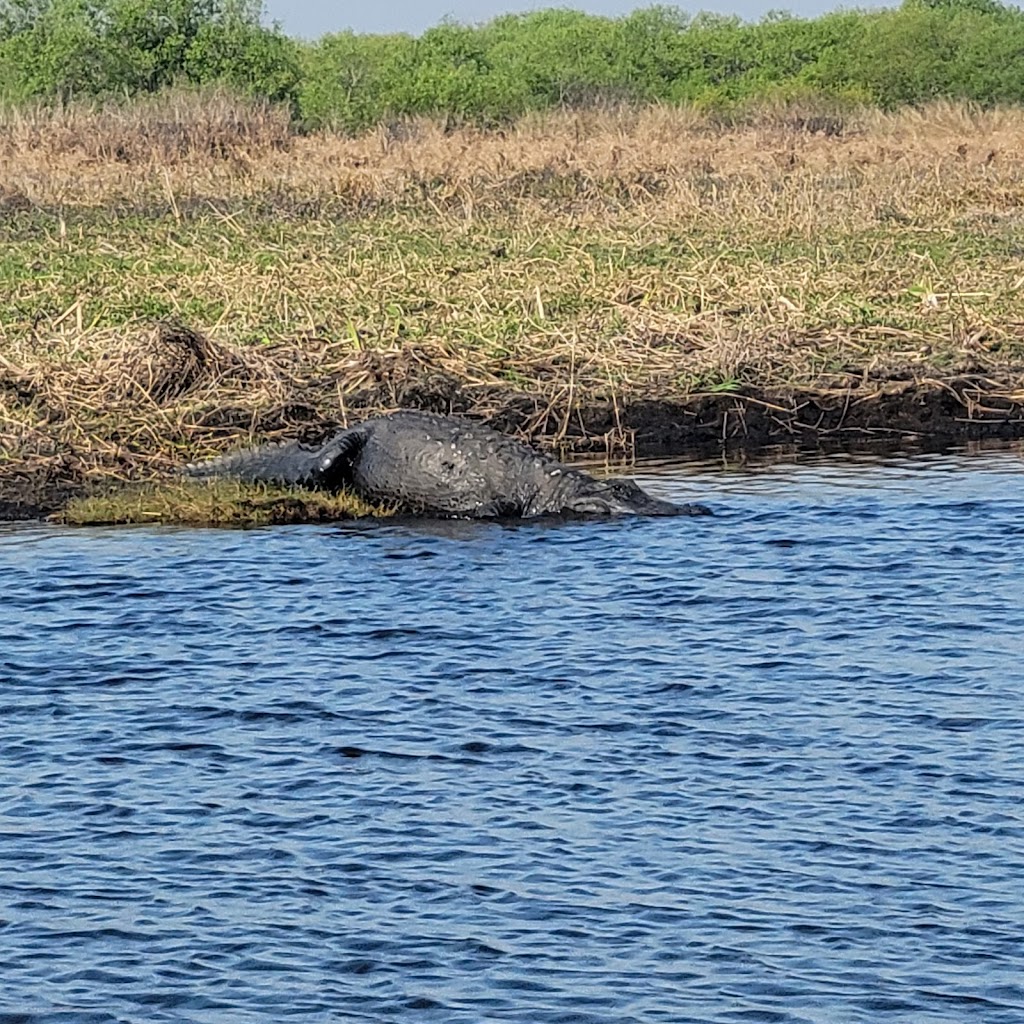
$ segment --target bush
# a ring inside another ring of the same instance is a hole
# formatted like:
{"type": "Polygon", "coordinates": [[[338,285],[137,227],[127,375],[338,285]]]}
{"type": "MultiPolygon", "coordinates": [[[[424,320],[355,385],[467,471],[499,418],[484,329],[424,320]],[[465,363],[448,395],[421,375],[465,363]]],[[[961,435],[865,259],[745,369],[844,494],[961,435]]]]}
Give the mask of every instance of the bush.
{"type": "Polygon", "coordinates": [[[305,125],[310,128],[338,128],[353,132],[369,127],[395,108],[395,87],[414,66],[415,39],[407,35],[381,36],[360,36],[348,32],[328,35],[304,49],[302,56],[302,75],[298,96],[299,108],[305,125]]]}
{"type": "Polygon", "coordinates": [[[147,94],[181,81],[195,85],[224,84],[252,95],[289,102],[302,125],[357,131],[392,118],[441,114],[456,121],[500,122],[537,109],[610,103],[687,102],[724,112],[747,110],[758,101],[822,97],[829,108],[858,97],[888,108],[946,97],[988,104],[1024,101],[1024,12],[991,0],[905,0],[899,9],[835,12],[812,20],[774,13],[755,24],[713,14],[690,15],[659,5],[616,19],[559,9],[503,16],[475,28],[446,21],[419,36],[333,34],[306,45],[262,25],[259,0],[0,0],[0,99],[147,94]]]}
{"type": "Polygon", "coordinates": [[[258,0],[5,0],[0,7],[0,84],[7,99],[48,98],[65,102],[77,97],[154,92],[180,81],[196,84],[221,83],[277,100],[293,98],[298,80],[297,46],[277,30],[264,28],[260,22],[262,8],[258,0]]]}
{"type": "Polygon", "coordinates": [[[864,87],[876,103],[886,108],[923,103],[937,98],[966,99],[989,105],[998,102],[1019,102],[1024,96],[1024,67],[1018,59],[1024,45],[1024,14],[988,4],[987,0],[969,0],[962,2],[907,0],[900,9],[863,16],[862,43],[845,58],[847,78],[864,87]]]}
{"type": "Polygon", "coordinates": [[[1024,66],[1015,58],[1024,43],[1024,13],[991,0],[907,0],[898,10],[842,11],[807,20],[775,12],[756,24],[712,14],[689,16],[672,7],[654,6],[615,20],[565,9],[504,16],[476,28],[446,22],[420,36],[329,36],[312,46],[306,59],[300,97],[301,116],[309,126],[332,125],[354,131],[393,117],[432,113],[491,123],[537,109],[611,102],[689,102],[724,112],[749,110],[751,103],[797,97],[804,105],[817,96],[830,111],[863,100],[887,107],[925,102],[944,96],[983,103],[1018,102],[1024,97],[1024,66]]]}

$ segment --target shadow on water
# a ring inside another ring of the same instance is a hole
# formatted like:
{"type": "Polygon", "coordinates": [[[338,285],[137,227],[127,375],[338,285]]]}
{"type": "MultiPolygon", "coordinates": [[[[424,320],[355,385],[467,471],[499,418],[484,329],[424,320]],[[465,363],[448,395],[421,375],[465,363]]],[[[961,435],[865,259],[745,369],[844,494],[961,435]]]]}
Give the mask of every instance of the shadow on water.
{"type": "Polygon", "coordinates": [[[238,530],[0,528],[0,769],[6,782],[0,793],[0,1020],[261,1022],[272,1019],[563,1022],[905,1021],[1016,1024],[1023,1019],[1024,816],[1019,806],[1024,760],[1024,572],[1016,552],[1024,527],[1024,463],[1013,449],[956,456],[819,458],[752,466],[638,463],[636,477],[660,497],[708,502],[715,517],[520,523],[406,521],[238,530]]]}

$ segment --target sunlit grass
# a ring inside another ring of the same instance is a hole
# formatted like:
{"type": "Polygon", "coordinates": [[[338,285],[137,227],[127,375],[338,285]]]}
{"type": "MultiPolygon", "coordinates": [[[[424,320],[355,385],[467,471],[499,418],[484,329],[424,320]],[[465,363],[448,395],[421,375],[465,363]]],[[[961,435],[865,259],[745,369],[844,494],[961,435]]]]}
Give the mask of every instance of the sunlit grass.
{"type": "Polygon", "coordinates": [[[128,485],[73,499],[57,518],[69,525],[165,524],[197,526],[252,527],[293,523],[325,522],[388,514],[387,510],[373,506],[348,493],[333,493],[246,483],[226,479],[203,481],[165,481],[128,485]]]}

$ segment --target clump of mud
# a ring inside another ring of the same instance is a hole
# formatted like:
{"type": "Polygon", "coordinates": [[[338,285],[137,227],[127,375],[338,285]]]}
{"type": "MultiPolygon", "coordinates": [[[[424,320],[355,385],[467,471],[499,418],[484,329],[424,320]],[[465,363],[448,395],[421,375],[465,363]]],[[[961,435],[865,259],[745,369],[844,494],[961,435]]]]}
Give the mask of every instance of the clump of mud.
{"type": "Polygon", "coordinates": [[[247,407],[231,426],[231,436],[252,426],[256,408],[279,405],[289,386],[276,365],[256,349],[244,350],[218,344],[181,324],[161,323],[152,329],[126,334],[108,333],[85,350],[79,338],[37,340],[0,360],[0,517],[13,519],[49,513],[99,481],[133,481],[164,475],[183,462],[203,435],[202,410],[240,403],[247,407]]]}

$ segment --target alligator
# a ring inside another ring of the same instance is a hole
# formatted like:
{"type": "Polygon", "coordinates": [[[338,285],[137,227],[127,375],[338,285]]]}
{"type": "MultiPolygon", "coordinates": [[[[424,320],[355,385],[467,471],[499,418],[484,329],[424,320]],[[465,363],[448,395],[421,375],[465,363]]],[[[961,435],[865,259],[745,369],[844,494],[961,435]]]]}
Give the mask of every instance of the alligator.
{"type": "Polygon", "coordinates": [[[647,494],[634,481],[620,478],[598,479],[481,424],[457,417],[412,411],[401,411],[364,421],[334,434],[318,447],[292,442],[242,450],[184,468],[193,477],[227,476],[243,480],[335,490],[347,488],[369,502],[390,506],[401,513],[446,518],[527,518],[548,515],[704,515],[710,511],[701,505],[672,503],[647,494]]]}

